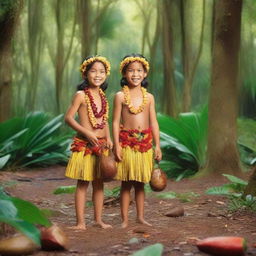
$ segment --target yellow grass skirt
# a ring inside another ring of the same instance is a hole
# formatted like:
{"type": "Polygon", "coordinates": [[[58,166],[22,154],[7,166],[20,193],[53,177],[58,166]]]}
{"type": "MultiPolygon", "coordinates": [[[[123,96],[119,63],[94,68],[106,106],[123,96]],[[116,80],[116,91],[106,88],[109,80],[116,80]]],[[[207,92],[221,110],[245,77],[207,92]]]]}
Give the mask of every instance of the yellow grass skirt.
{"type": "MultiPolygon", "coordinates": [[[[90,154],[84,155],[84,151],[80,151],[82,152],[72,152],[72,153],[67,166],[65,176],[74,179],[89,181],[93,181],[93,180],[101,178],[100,170],[99,169],[97,163],[97,156],[93,154],[90,154]]],[[[104,155],[108,155],[108,151],[104,151],[104,155]]]]}
{"type": "Polygon", "coordinates": [[[117,163],[117,167],[118,171],[116,176],[115,179],[125,181],[136,181],[140,182],[147,183],[150,181],[153,168],[153,150],[152,148],[150,149],[146,152],[142,152],[136,151],[127,146],[127,147],[122,148],[122,161],[117,163]]]}

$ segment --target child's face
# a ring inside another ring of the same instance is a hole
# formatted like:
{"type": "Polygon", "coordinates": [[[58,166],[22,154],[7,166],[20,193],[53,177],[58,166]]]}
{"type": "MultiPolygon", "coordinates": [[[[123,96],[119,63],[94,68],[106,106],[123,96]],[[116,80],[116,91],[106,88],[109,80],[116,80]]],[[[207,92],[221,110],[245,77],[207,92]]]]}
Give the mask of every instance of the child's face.
{"type": "Polygon", "coordinates": [[[147,72],[145,72],[145,71],[142,64],[140,62],[136,61],[131,63],[130,63],[127,68],[125,72],[124,76],[126,79],[128,83],[128,86],[135,87],[141,85],[141,83],[146,76],[147,76],[147,72]]]}
{"type": "Polygon", "coordinates": [[[105,81],[107,76],[106,73],[105,66],[100,62],[95,62],[87,73],[87,78],[90,86],[100,87],[104,82],[105,81]]]}

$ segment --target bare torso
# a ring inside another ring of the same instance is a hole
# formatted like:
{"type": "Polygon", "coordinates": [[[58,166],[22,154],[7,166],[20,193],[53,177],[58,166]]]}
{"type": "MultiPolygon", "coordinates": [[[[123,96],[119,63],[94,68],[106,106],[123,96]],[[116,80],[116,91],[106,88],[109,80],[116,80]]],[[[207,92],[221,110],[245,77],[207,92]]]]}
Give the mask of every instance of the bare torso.
{"type": "MultiPolygon", "coordinates": [[[[84,127],[87,130],[91,131],[98,137],[105,137],[106,135],[105,127],[102,129],[94,129],[91,124],[89,119],[87,105],[85,101],[86,100],[83,100],[80,105],[77,112],[78,112],[78,116],[80,125],[84,127]]],[[[101,100],[99,95],[93,95],[93,98],[99,112],[100,109],[101,111],[101,100]]],[[[102,116],[101,118],[97,118],[97,122],[100,123],[102,122],[102,116]]],[[[83,91],[81,91],[77,92],[83,95],[83,99],[85,96],[85,95],[83,91]]]]}
{"type": "MultiPolygon", "coordinates": [[[[129,110],[128,106],[124,104],[124,100],[122,103],[121,119],[122,119],[123,128],[128,129],[137,129],[141,130],[149,128],[150,124],[150,113],[149,115],[150,107],[150,95],[151,94],[147,93],[147,102],[142,112],[137,114],[132,114],[129,110]]],[[[142,103],[143,98],[142,97],[142,93],[140,92],[136,94],[137,95],[131,93],[131,104],[136,108],[138,108],[142,103]]]]}

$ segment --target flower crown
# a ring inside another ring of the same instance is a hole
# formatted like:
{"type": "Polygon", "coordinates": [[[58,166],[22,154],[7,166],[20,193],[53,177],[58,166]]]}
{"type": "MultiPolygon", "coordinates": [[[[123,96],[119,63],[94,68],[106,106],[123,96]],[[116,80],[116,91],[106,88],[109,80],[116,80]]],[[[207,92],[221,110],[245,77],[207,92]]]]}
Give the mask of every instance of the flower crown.
{"type": "Polygon", "coordinates": [[[81,71],[83,75],[84,73],[85,72],[88,65],[96,61],[102,62],[105,67],[106,71],[106,74],[109,75],[110,73],[110,69],[111,69],[109,61],[104,57],[100,56],[94,56],[96,57],[92,57],[86,60],[85,59],[83,63],[82,63],[80,67],[80,71],[81,71]]]}
{"type": "Polygon", "coordinates": [[[150,68],[149,63],[145,58],[136,56],[137,57],[128,57],[121,61],[120,66],[120,72],[122,73],[124,67],[130,63],[133,62],[137,61],[142,63],[142,64],[145,68],[148,73],[150,68]]]}

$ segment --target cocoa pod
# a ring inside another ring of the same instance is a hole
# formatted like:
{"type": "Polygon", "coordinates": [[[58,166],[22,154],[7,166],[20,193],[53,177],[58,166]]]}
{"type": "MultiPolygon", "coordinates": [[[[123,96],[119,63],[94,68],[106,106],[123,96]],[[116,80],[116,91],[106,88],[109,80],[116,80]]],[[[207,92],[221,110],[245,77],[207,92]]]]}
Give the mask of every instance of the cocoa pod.
{"type": "Polygon", "coordinates": [[[167,184],[167,177],[166,173],[159,168],[157,168],[153,170],[150,182],[151,189],[154,191],[159,192],[165,189],[165,188],[167,184]]]}
{"type": "Polygon", "coordinates": [[[56,225],[52,225],[51,227],[47,228],[43,227],[41,230],[41,246],[42,250],[50,251],[53,250],[64,250],[68,248],[68,239],[66,235],[62,229],[56,225]]]}
{"type": "Polygon", "coordinates": [[[170,217],[177,217],[184,216],[184,208],[181,206],[177,206],[175,207],[169,211],[169,212],[165,214],[165,216],[170,217]]]}
{"type": "Polygon", "coordinates": [[[31,239],[24,235],[18,235],[13,237],[1,240],[0,243],[0,255],[6,256],[11,255],[28,255],[33,253],[38,247],[31,239]]]}
{"type": "Polygon", "coordinates": [[[113,155],[112,151],[111,151],[108,156],[101,154],[103,155],[99,156],[99,166],[102,178],[104,182],[110,181],[116,176],[117,172],[117,167],[115,159],[113,155]]]}

